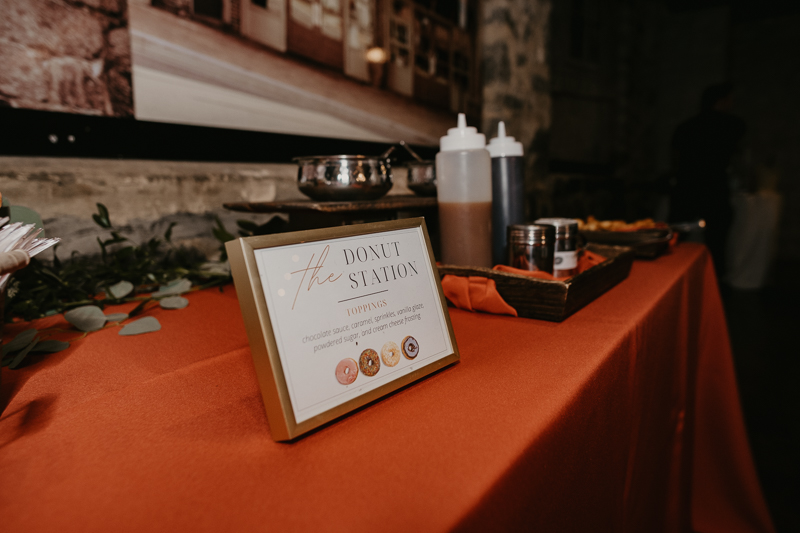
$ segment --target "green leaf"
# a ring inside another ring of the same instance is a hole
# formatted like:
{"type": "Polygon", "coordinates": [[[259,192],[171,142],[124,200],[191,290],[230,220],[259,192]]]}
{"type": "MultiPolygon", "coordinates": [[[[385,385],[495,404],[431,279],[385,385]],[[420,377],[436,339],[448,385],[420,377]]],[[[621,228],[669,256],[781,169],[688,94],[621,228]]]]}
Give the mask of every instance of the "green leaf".
{"type": "Polygon", "coordinates": [[[162,296],[178,295],[186,292],[190,290],[192,286],[192,284],[190,280],[184,278],[180,278],[170,282],[167,284],[160,287],[159,291],[154,292],[151,296],[155,298],[164,297],[162,296]]]}
{"type": "Polygon", "coordinates": [[[16,369],[23,361],[31,350],[37,343],[37,339],[34,339],[31,343],[27,345],[24,349],[19,352],[9,365],[9,369],[16,369]]]}
{"type": "Polygon", "coordinates": [[[28,345],[36,336],[38,332],[35,328],[33,328],[21,332],[12,340],[2,346],[2,356],[6,355],[10,352],[16,351],[21,349],[28,345]]]}
{"type": "Polygon", "coordinates": [[[147,304],[154,300],[151,298],[144,300],[131,311],[128,314],[129,318],[137,315],[141,313],[145,308],[147,304]]]}
{"type": "Polygon", "coordinates": [[[200,271],[204,274],[210,277],[213,276],[231,276],[230,266],[228,262],[208,262],[200,265],[200,271]]]}
{"type": "Polygon", "coordinates": [[[58,243],[54,245],[52,249],[53,253],[53,266],[56,270],[60,270],[62,266],[62,264],[57,255],[57,250],[60,244],[61,243],[58,243]]]}
{"type": "Polygon", "coordinates": [[[64,350],[70,346],[69,342],[50,339],[46,340],[40,341],[31,349],[31,352],[36,353],[55,353],[64,350]]]}
{"type": "Polygon", "coordinates": [[[129,294],[134,290],[134,286],[131,282],[124,280],[119,282],[109,287],[108,286],[108,291],[113,298],[118,299],[123,298],[129,294]]]}
{"type": "Polygon", "coordinates": [[[104,228],[110,228],[111,226],[109,214],[107,207],[100,203],[97,203],[98,213],[91,216],[97,224],[104,228]]]}
{"type": "Polygon", "coordinates": [[[242,229],[251,233],[258,229],[258,224],[252,221],[244,219],[239,219],[237,222],[238,227],[242,229]]]}
{"type": "Polygon", "coordinates": [[[70,310],[64,313],[64,316],[67,321],[81,331],[88,332],[99,330],[106,324],[106,318],[103,312],[99,307],[92,305],[87,305],[70,310]]]}
{"type": "Polygon", "coordinates": [[[116,232],[112,232],[112,238],[104,241],[101,243],[105,246],[121,243],[127,241],[128,239],[122,236],[118,233],[116,232]]]}
{"type": "Polygon", "coordinates": [[[170,296],[159,301],[160,306],[165,309],[180,309],[184,308],[189,305],[189,300],[181,296],[170,296]]]}
{"type": "Polygon", "coordinates": [[[108,210],[105,205],[101,203],[97,203],[96,206],[98,207],[98,211],[99,213],[105,220],[110,221],[109,213],[108,210]]]}
{"type": "Polygon", "coordinates": [[[95,222],[95,223],[104,228],[108,228],[107,222],[104,220],[97,214],[92,214],[92,218],[95,222]]]}
{"type": "Polygon", "coordinates": [[[216,226],[212,231],[214,235],[221,243],[225,243],[236,238],[235,236],[228,232],[219,218],[215,216],[216,226]]]}
{"type": "Polygon", "coordinates": [[[132,322],[125,326],[120,330],[119,335],[125,336],[136,335],[151,332],[158,331],[162,328],[160,322],[154,317],[145,317],[132,322]]]}
{"type": "Polygon", "coordinates": [[[170,243],[171,243],[172,230],[177,224],[176,222],[172,222],[169,226],[164,235],[165,240],[170,243]]]}
{"type": "Polygon", "coordinates": [[[49,269],[45,267],[41,267],[39,270],[41,275],[51,279],[56,282],[62,285],[66,286],[67,284],[58,275],[54,273],[49,269]]]}
{"type": "MultiPolygon", "coordinates": [[[[104,263],[107,261],[107,253],[105,245],[100,239],[98,236],[96,239],[101,249],[101,256],[104,263]]],[[[93,217],[95,216],[97,215],[93,215],[93,217]]]]}

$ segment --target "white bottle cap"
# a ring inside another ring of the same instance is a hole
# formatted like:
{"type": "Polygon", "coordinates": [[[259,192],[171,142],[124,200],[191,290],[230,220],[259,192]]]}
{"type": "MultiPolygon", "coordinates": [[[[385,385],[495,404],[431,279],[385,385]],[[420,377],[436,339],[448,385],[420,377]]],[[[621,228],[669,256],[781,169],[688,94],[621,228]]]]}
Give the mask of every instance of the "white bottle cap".
{"type": "Polygon", "coordinates": [[[467,127],[465,114],[461,113],[458,116],[458,126],[455,128],[450,128],[447,135],[440,138],[440,151],[455,151],[462,150],[483,149],[486,145],[485,136],[477,132],[476,127],[467,127]]]}
{"type": "Polygon", "coordinates": [[[514,137],[507,137],[504,122],[500,121],[498,124],[498,136],[491,139],[487,148],[492,158],[501,157],[506,157],[523,156],[523,148],[520,142],[515,141],[514,137]]]}

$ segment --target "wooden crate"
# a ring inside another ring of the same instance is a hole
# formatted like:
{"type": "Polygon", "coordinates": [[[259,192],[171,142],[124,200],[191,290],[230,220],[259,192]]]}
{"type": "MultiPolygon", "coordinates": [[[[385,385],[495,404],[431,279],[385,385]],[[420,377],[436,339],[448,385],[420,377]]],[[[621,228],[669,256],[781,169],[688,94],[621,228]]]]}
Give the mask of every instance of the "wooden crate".
{"type": "Polygon", "coordinates": [[[467,276],[480,276],[494,280],[499,293],[506,302],[515,309],[520,317],[540,319],[559,322],[565,319],[626,278],[630,271],[635,253],[630,247],[600,245],[591,243],[585,248],[608,259],[577,275],[562,281],[558,280],[545,280],[521,275],[502,272],[486,268],[445,265],[438,265],[440,278],[446,275],[467,276]]]}

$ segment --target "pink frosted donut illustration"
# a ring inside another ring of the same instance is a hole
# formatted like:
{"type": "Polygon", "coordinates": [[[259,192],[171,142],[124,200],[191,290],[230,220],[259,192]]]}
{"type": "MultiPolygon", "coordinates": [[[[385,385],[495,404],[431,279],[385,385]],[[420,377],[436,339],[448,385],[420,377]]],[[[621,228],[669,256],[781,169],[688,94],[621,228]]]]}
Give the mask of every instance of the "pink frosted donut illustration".
{"type": "Polygon", "coordinates": [[[335,373],[338,382],[343,385],[348,385],[353,383],[356,379],[358,375],[358,367],[356,361],[351,358],[345,358],[338,363],[335,373]]]}

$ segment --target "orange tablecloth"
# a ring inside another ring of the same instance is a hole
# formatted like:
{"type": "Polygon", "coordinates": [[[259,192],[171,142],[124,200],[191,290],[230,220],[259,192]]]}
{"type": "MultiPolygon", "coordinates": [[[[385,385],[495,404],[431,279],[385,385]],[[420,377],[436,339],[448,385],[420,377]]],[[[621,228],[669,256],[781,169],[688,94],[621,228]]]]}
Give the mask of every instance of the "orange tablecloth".
{"type": "Polygon", "coordinates": [[[190,294],[190,306],[180,311],[154,311],[163,326],[161,332],[134,337],[118,337],[116,329],[100,331],[23,370],[2,369],[0,432],[0,527],[4,532],[71,531],[440,531],[444,530],[613,531],[773,531],[750,456],[740,410],[724,316],[708,254],[701,246],[686,244],[654,262],[635,262],[629,278],[561,324],[450,310],[462,362],[289,445],[271,440],[233,287],[190,294]]]}

